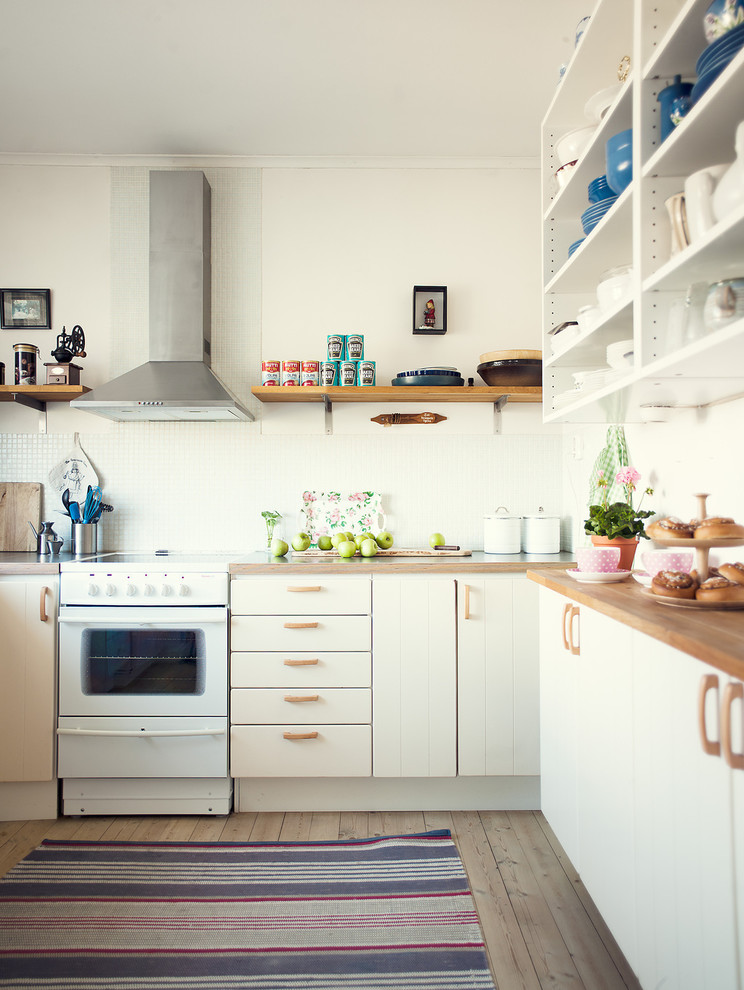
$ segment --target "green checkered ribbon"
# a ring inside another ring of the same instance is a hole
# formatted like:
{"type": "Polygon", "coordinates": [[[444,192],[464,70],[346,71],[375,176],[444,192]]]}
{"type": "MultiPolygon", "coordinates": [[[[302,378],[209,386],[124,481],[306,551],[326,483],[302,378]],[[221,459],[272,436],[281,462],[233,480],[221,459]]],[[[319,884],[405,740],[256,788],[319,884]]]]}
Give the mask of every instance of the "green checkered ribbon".
{"type": "Polygon", "coordinates": [[[605,497],[609,504],[618,501],[623,501],[625,496],[622,486],[615,483],[615,477],[620,469],[629,465],[627,446],[623,426],[610,426],[607,431],[606,440],[606,445],[599,453],[594,463],[590,477],[590,490],[589,501],[590,505],[601,503],[605,497]],[[606,490],[598,482],[602,476],[607,482],[606,490]]]}

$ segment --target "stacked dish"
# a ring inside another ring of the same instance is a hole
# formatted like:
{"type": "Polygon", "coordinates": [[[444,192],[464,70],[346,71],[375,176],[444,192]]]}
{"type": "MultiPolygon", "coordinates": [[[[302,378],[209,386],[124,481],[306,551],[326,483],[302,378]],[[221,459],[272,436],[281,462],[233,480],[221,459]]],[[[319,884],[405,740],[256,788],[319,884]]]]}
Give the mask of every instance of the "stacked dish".
{"type": "Polygon", "coordinates": [[[611,198],[615,195],[609,186],[605,174],[596,178],[589,183],[588,188],[588,199],[590,204],[596,204],[606,199],[611,198]]]}
{"type": "Polygon", "coordinates": [[[450,367],[432,367],[401,372],[390,382],[394,386],[420,386],[429,387],[436,386],[455,387],[464,385],[464,380],[457,369],[450,367]]]}
{"type": "Polygon", "coordinates": [[[581,238],[571,244],[568,251],[568,257],[570,258],[577,249],[578,249],[585,239],[586,238],[581,238]]]}
{"type": "Polygon", "coordinates": [[[585,235],[589,235],[616,201],[618,197],[614,194],[592,205],[581,215],[581,222],[585,235]]]}
{"type": "Polygon", "coordinates": [[[696,64],[696,70],[698,77],[690,95],[693,106],[702,96],[744,46],[744,24],[740,24],[711,43],[700,56],[696,64]]]}

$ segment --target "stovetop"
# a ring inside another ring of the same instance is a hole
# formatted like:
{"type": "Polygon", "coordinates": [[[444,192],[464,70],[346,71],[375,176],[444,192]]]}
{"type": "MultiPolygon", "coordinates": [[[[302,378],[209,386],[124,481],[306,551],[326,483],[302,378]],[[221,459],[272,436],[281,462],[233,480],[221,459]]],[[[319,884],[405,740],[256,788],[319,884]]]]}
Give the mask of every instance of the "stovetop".
{"type": "Polygon", "coordinates": [[[88,573],[107,573],[133,571],[142,572],[170,572],[174,571],[216,573],[226,573],[230,563],[240,558],[244,554],[190,554],[142,551],[144,552],[105,552],[92,556],[61,562],[60,571],[82,571],[88,573]]]}

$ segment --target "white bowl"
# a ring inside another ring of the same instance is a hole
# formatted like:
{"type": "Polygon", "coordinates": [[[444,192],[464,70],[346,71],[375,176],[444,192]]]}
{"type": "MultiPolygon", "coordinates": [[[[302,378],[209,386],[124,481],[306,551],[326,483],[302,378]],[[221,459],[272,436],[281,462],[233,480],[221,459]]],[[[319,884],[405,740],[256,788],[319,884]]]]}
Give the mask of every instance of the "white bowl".
{"type": "Polygon", "coordinates": [[[599,307],[587,305],[580,308],[577,315],[577,319],[579,331],[583,333],[587,333],[593,329],[599,321],[601,315],[599,307]]]}
{"type": "Polygon", "coordinates": [[[634,347],[634,341],[631,339],[620,341],[608,345],[606,352],[606,359],[609,366],[614,369],[624,369],[633,365],[634,347]]]}
{"type": "Polygon", "coordinates": [[[606,311],[613,308],[622,300],[629,296],[632,290],[632,282],[633,272],[631,266],[625,266],[606,272],[597,286],[597,299],[601,310],[606,311]]]}
{"type": "Polygon", "coordinates": [[[597,124],[571,130],[556,141],[555,150],[559,165],[578,160],[597,129],[597,124]]]}
{"type": "Polygon", "coordinates": [[[589,99],[585,105],[584,112],[587,119],[593,122],[599,123],[618,95],[622,88],[622,83],[618,83],[594,93],[589,99]]]}
{"type": "Polygon", "coordinates": [[[578,161],[574,160],[565,163],[555,171],[554,176],[559,189],[562,189],[566,184],[571,175],[573,169],[576,165],[578,161]]]}

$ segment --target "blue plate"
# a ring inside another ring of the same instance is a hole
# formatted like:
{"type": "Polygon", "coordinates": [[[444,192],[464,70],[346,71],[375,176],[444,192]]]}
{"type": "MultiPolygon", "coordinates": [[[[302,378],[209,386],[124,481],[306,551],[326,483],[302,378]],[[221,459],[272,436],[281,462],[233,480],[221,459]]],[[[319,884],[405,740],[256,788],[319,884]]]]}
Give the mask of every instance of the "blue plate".
{"type": "Polygon", "coordinates": [[[698,79],[690,95],[691,104],[693,105],[700,100],[703,95],[723,72],[729,62],[726,63],[710,70],[698,79]]]}
{"type": "Polygon", "coordinates": [[[585,235],[589,234],[614,204],[618,196],[614,196],[611,200],[605,200],[581,214],[581,222],[585,235]]]}
{"type": "Polygon", "coordinates": [[[461,377],[460,372],[456,370],[442,369],[416,369],[418,370],[399,372],[397,376],[399,378],[424,375],[435,375],[444,376],[461,377]]]}
{"type": "Polygon", "coordinates": [[[702,75],[713,59],[717,58],[720,54],[727,53],[738,50],[744,42],[744,24],[733,29],[706,47],[698,58],[696,65],[696,71],[698,75],[702,75]]]}
{"type": "Polygon", "coordinates": [[[607,183],[606,176],[602,175],[588,184],[588,199],[591,204],[596,204],[615,195],[607,183]]]}
{"type": "Polygon", "coordinates": [[[585,238],[581,238],[570,245],[568,252],[569,259],[573,254],[580,246],[584,242],[585,238]]]}
{"type": "Polygon", "coordinates": [[[434,386],[464,386],[464,379],[461,377],[454,377],[446,375],[412,375],[404,377],[398,376],[391,381],[392,386],[423,386],[427,387],[434,386]]]}

